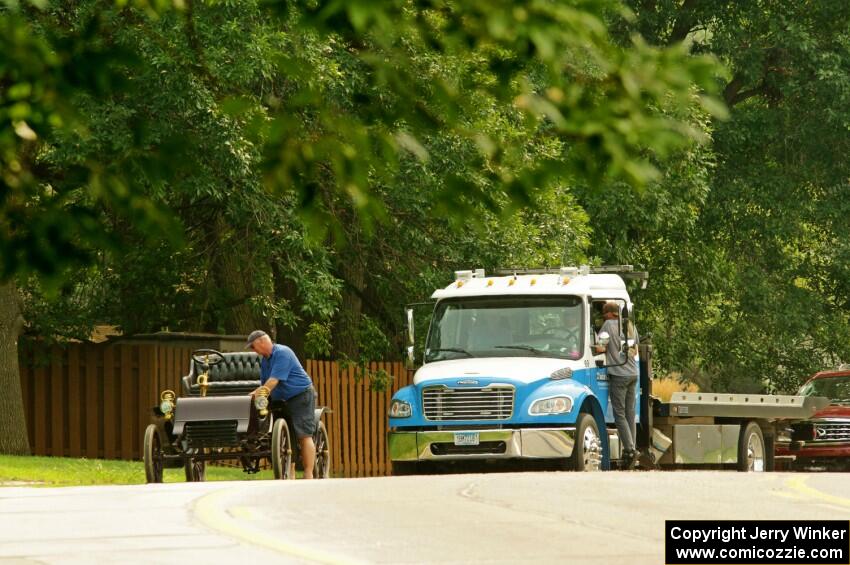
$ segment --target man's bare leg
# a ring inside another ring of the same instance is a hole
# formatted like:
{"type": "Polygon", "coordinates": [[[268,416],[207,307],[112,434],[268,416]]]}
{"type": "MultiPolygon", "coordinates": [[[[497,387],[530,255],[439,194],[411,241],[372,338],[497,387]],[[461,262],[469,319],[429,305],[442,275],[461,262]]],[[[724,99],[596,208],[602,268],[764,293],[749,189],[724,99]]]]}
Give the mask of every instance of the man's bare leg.
{"type": "Polygon", "coordinates": [[[312,436],[299,439],[302,457],[302,461],[304,469],[304,479],[313,479],[313,472],[316,456],[316,449],[312,436]]]}

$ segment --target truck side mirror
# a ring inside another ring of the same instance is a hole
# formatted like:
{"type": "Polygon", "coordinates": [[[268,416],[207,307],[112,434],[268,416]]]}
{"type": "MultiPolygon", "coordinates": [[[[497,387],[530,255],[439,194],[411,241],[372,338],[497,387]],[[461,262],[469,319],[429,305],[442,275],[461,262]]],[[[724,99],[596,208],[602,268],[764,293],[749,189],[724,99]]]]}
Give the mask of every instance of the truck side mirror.
{"type": "Polygon", "coordinates": [[[411,370],[415,369],[415,361],[414,346],[409,346],[406,348],[406,352],[405,365],[406,369],[411,370]]]}
{"type": "Polygon", "coordinates": [[[406,368],[411,370],[415,368],[415,354],[414,347],[415,343],[414,338],[414,317],[413,308],[406,308],[407,337],[406,356],[406,368]]]}
{"type": "Polygon", "coordinates": [[[414,317],[413,308],[406,308],[407,332],[408,342],[407,346],[414,346],[414,317]]]}

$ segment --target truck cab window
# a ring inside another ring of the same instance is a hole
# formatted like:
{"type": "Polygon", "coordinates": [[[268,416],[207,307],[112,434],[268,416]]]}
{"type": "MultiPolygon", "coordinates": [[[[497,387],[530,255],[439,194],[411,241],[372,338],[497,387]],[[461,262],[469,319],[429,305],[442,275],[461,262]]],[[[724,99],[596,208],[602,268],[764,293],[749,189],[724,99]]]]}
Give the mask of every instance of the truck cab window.
{"type": "Polygon", "coordinates": [[[430,362],[458,358],[486,356],[508,357],[537,356],[576,359],[581,358],[584,345],[583,304],[580,298],[574,296],[538,297],[521,297],[503,296],[490,298],[474,298],[443,301],[437,308],[427,343],[425,361],[430,362]]]}

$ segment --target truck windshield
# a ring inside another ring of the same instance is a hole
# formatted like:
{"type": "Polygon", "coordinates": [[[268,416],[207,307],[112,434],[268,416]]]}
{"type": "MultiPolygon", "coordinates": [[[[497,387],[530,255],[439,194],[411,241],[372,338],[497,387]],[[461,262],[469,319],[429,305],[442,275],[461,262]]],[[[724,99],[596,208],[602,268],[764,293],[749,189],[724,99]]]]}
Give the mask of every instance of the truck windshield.
{"type": "Polygon", "coordinates": [[[803,385],[798,395],[827,397],[831,399],[833,404],[850,404],[850,376],[844,377],[836,377],[816,378],[803,385]]]}
{"type": "Polygon", "coordinates": [[[583,328],[582,300],[577,296],[535,297],[504,296],[491,298],[445,300],[437,306],[426,345],[425,362],[472,357],[507,357],[534,356],[573,359],[581,359],[583,348],[583,328]]]}

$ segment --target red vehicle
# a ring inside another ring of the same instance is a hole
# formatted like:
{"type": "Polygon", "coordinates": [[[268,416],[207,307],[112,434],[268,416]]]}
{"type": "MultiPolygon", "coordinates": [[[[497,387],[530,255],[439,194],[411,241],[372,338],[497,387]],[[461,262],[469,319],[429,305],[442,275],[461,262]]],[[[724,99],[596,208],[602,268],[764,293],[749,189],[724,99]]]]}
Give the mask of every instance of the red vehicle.
{"type": "Polygon", "coordinates": [[[827,397],[831,399],[830,405],[813,415],[811,419],[795,423],[789,430],[791,438],[777,445],[776,456],[790,461],[793,455],[793,461],[785,465],[787,468],[806,470],[850,470],[850,365],[844,364],[837,370],[819,372],[809,379],[800,389],[798,395],[827,397]]]}

